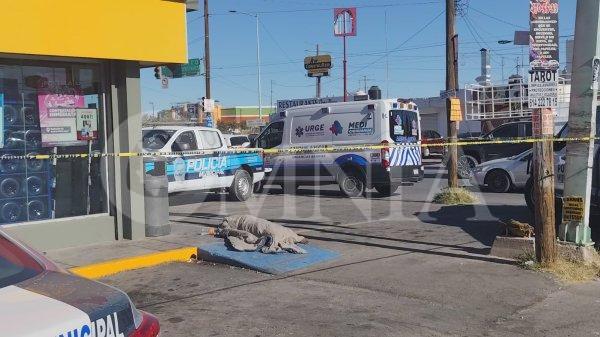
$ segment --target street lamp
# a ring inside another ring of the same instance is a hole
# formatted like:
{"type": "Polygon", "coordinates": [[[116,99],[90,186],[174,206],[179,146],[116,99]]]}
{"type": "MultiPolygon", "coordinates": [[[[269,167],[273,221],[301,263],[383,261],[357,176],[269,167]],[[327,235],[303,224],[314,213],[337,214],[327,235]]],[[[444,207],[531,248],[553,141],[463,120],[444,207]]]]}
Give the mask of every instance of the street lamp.
{"type": "Polygon", "coordinates": [[[258,84],[258,94],[259,116],[259,120],[263,121],[262,120],[262,100],[261,79],[261,73],[260,50],[260,46],[259,23],[259,17],[257,13],[252,13],[242,12],[234,10],[230,10],[229,12],[254,17],[256,20],[256,32],[257,54],[258,84]]]}

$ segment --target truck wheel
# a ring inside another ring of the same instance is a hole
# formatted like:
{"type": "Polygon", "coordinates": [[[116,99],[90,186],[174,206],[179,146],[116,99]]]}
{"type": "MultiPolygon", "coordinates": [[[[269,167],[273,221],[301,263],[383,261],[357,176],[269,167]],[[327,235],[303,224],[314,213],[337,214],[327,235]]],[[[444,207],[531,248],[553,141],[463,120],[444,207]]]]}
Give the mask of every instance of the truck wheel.
{"type": "Polygon", "coordinates": [[[341,191],[343,193],[348,197],[358,197],[362,196],[365,192],[365,185],[364,178],[355,170],[350,170],[348,171],[342,171],[338,179],[338,183],[341,191]]]}
{"type": "Polygon", "coordinates": [[[252,195],[253,189],[252,180],[250,175],[247,171],[239,169],[235,172],[234,177],[233,183],[229,189],[229,196],[233,199],[239,201],[246,201],[252,195]]]}
{"type": "Polygon", "coordinates": [[[509,191],[512,185],[509,175],[505,171],[499,170],[493,170],[487,174],[485,179],[485,183],[490,191],[496,193],[505,193],[509,191]]]}
{"type": "Polygon", "coordinates": [[[374,185],[375,190],[382,196],[389,196],[395,193],[399,186],[394,184],[376,184],[378,185],[374,185]]]}

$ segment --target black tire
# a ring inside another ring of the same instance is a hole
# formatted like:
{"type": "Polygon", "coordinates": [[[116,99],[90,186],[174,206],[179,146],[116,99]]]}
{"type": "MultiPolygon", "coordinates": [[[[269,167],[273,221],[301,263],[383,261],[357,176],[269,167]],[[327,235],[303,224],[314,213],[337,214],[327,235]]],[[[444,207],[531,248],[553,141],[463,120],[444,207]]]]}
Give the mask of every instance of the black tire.
{"type": "Polygon", "coordinates": [[[475,166],[479,164],[479,163],[476,158],[470,155],[464,154],[458,156],[457,162],[458,174],[458,176],[462,179],[467,179],[471,177],[472,171],[475,166]]]}
{"type": "Polygon", "coordinates": [[[506,193],[511,190],[512,184],[511,179],[507,172],[497,169],[499,170],[494,170],[488,173],[485,178],[485,183],[489,191],[496,193],[506,193]]]}
{"type": "Polygon", "coordinates": [[[234,200],[241,201],[245,201],[251,197],[253,193],[252,179],[249,173],[242,169],[235,171],[233,183],[229,189],[229,196],[234,200]]]}
{"type": "Polygon", "coordinates": [[[362,174],[359,173],[358,170],[353,169],[349,170],[343,170],[339,175],[338,180],[338,184],[340,189],[342,193],[348,197],[352,198],[359,197],[363,196],[365,192],[365,180],[362,174]]]}
{"type": "Polygon", "coordinates": [[[390,196],[396,192],[399,186],[395,184],[376,184],[378,185],[374,185],[375,190],[377,191],[379,195],[384,196],[390,196]]]}

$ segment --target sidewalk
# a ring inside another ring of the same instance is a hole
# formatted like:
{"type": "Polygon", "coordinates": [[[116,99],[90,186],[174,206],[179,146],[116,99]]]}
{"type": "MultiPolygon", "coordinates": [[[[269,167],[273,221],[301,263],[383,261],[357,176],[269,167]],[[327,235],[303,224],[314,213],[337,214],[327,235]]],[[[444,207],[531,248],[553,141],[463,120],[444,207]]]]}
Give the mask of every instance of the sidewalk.
{"type": "Polygon", "coordinates": [[[126,258],[149,254],[163,252],[188,247],[197,247],[201,245],[215,241],[216,239],[209,235],[205,235],[207,227],[197,226],[187,226],[180,224],[172,225],[172,231],[170,235],[153,238],[147,238],[140,240],[124,240],[107,243],[103,243],[81,247],[77,247],[52,250],[44,252],[46,256],[60,266],[66,269],[94,264],[116,259],[126,258]]]}

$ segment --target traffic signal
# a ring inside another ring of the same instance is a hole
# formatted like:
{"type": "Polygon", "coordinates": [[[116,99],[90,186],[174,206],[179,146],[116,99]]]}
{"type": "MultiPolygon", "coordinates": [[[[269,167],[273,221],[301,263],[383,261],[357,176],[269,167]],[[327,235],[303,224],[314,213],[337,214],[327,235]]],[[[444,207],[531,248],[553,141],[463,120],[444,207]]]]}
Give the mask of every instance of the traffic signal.
{"type": "Polygon", "coordinates": [[[161,79],[162,75],[161,77],[161,67],[155,67],[154,70],[154,75],[156,79],[161,79]]]}

